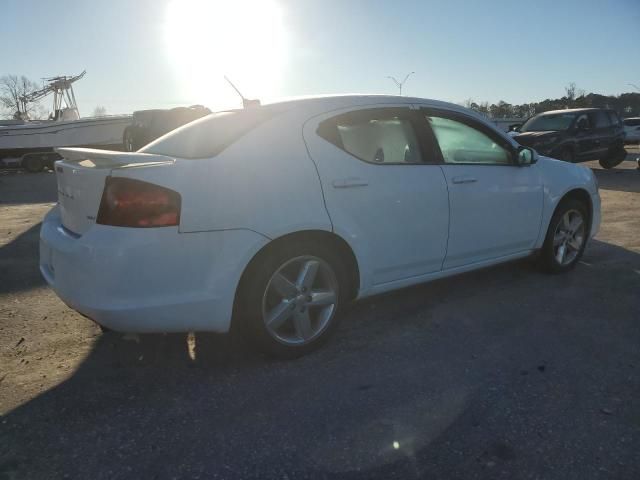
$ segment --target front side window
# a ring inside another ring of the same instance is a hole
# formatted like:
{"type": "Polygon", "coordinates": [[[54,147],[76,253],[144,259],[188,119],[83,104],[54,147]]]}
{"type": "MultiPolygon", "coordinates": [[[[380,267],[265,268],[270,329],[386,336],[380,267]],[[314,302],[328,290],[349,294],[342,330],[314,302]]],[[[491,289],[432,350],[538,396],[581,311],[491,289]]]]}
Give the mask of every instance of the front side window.
{"type": "Polygon", "coordinates": [[[417,138],[412,123],[406,114],[396,109],[377,109],[352,112],[321,122],[317,131],[321,137],[350,154],[366,162],[381,164],[413,164],[422,162],[417,138]]]}
{"type": "Polygon", "coordinates": [[[594,120],[594,128],[605,128],[610,127],[610,122],[609,118],[606,113],[606,112],[599,110],[601,111],[598,111],[593,114],[594,120]]]}
{"type": "Polygon", "coordinates": [[[581,129],[585,129],[584,130],[592,128],[591,126],[591,122],[588,115],[586,114],[582,114],[577,118],[576,122],[576,126],[581,129]]]}
{"type": "Polygon", "coordinates": [[[557,114],[544,114],[533,117],[523,124],[520,130],[522,132],[547,131],[560,131],[567,130],[571,125],[576,115],[572,113],[559,113],[557,114]]]}
{"type": "Polygon", "coordinates": [[[489,164],[506,165],[511,164],[511,153],[488,135],[478,129],[459,121],[448,118],[436,116],[427,116],[428,123],[433,131],[441,150],[444,162],[448,164],[489,164]]]}

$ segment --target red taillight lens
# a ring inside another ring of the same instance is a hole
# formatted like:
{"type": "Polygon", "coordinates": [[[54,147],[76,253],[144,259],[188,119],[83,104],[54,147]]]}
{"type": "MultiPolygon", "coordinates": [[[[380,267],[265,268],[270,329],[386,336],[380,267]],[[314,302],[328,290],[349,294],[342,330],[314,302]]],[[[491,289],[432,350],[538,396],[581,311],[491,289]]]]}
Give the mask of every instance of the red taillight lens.
{"type": "Polygon", "coordinates": [[[177,192],[154,184],[133,179],[113,177],[107,177],[97,217],[96,223],[104,225],[141,228],[172,226],[177,226],[180,220],[181,198],[177,192]]]}

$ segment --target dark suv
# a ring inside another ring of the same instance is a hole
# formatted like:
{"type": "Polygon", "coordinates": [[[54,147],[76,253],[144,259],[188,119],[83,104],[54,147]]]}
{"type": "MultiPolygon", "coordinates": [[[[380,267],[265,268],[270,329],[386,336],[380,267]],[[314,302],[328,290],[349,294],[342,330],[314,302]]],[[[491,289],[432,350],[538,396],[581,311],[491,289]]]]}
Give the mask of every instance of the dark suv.
{"type": "Polygon", "coordinates": [[[598,160],[603,168],[613,168],[626,158],[624,147],[624,127],[616,112],[608,109],[588,108],[549,111],[542,113],[530,118],[520,126],[513,126],[515,140],[522,145],[532,147],[540,153],[547,156],[570,162],[578,162],[590,160],[598,160]]]}

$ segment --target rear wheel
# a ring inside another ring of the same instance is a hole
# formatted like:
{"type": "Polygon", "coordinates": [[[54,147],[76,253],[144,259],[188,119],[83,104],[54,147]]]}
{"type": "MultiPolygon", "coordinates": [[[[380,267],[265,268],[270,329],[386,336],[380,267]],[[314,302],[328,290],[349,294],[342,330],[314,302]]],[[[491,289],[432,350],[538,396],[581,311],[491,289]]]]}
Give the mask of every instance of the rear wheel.
{"type": "Polygon", "coordinates": [[[567,199],[558,206],[551,220],[540,257],[540,261],[543,268],[552,273],[560,273],[570,270],[580,259],[585,249],[589,233],[589,225],[587,207],[580,201],[573,199],[567,199]]]}
{"type": "Polygon", "coordinates": [[[609,150],[607,157],[598,161],[601,167],[605,169],[610,169],[615,167],[621,163],[626,157],[627,153],[623,145],[617,145],[609,150]]]}
{"type": "Polygon", "coordinates": [[[248,269],[241,282],[236,311],[251,341],[265,353],[282,358],[294,358],[308,353],[322,345],[335,330],[338,324],[338,315],[345,297],[346,272],[338,255],[330,249],[318,243],[302,241],[275,249],[248,269]]]}

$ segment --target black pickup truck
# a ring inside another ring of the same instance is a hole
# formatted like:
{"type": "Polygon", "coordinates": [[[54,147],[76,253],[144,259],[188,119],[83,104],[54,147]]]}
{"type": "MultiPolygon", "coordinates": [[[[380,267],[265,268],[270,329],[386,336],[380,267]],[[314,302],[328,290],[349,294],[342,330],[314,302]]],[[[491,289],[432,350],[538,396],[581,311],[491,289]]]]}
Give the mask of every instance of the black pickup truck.
{"type": "Polygon", "coordinates": [[[123,143],[125,151],[136,151],[157,138],[187,123],[212,113],[209,109],[200,105],[195,105],[190,107],[179,107],[171,109],[162,109],[142,110],[133,112],[133,124],[126,128],[123,135],[123,143]]]}
{"type": "Polygon", "coordinates": [[[514,139],[522,145],[533,148],[543,155],[571,162],[579,162],[591,160],[599,160],[600,165],[604,168],[613,168],[624,160],[626,156],[626,152],[624,148],[624,128],[623,124],[615,111],[607,109],[588,108],[548,111],[529,118],[523,125],[513,125],[511,128],[514,139]]]}

